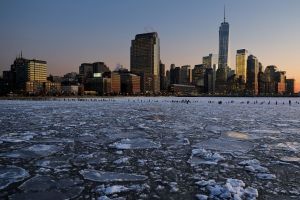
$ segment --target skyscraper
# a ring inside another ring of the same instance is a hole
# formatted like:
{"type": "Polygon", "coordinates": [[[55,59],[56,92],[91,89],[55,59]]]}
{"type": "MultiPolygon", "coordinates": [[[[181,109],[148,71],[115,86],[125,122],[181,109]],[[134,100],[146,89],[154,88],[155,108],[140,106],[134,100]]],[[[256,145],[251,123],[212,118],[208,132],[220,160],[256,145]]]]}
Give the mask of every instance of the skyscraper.
{"type": "Polygon", "coordinates": [[[217,93],[221,93],[222,94],[226,93],[227,74],[228,68],[228,56],[229,36],[229,23],[226,22],[225,11],[225,6],[224,9],[224,20],[219,28],[219,50],[218,69],[216,73],[216,89],[217,93]]]}
{"type": "Polygon", "coordinates": [[[224,22],[222,22],[220,27],[219,28],[219,67],[224,68],[226,68],[228,65],[228,56],[229,38],[229,24],[230,23],[226,22],[225,11],[225,6],[224,8],[224,22]]]}
{"type": "Polygon", "coordinates": [[[249,94],[252,95],[257,95],[258,93],[258,82],[259,64],[258,60],[255,56],[251,55],[249,55],[247,61],[247,77],[246,88],[249,94]]]}
{"type": "Polygon", "coordinates": [[[151,33],[147,33],[141,34],[136,35],[134,41],[133,39],[131,43],[131,47],[130,64],[131,72],[141,76],[141,86],[142,92],[147,93],[158,93],[160,90],[160,78],[159,74],[160,60],[160,44],[158,35],[155,31],[151,33]]]}
{"type": "Polygon", "coordinates": [[[236,59],[236,73],[237,77],[242,79],[244,83],[247,79],[247,65],[248,51],[245,49],[239,49],[241,50],[237,50],[236,59]]]}
{"type": "Polygon", "coordinates": [[[192,70],[190,66],[191,65],[184,65],[186,66],[182,66],[180,70],[180,84],[184,84],[187,85],[191,83],[192,81],[192,70]]]}
{"type": "MultiPolygon", "coordinates": [[[[207,69],[211,68],[212,70],[212,83],[211,81],[212,87],[212,91],[210,91],[210,93],[214,93],[215,91],[216,76],[216,72],[218,64],[218,55],[216,54],[210,54],[207,56],[203,57],[202,62],[205,68],[207,69]]],[[[210,73],[211,73],[210,69],[209,72],[210,73]]]]}

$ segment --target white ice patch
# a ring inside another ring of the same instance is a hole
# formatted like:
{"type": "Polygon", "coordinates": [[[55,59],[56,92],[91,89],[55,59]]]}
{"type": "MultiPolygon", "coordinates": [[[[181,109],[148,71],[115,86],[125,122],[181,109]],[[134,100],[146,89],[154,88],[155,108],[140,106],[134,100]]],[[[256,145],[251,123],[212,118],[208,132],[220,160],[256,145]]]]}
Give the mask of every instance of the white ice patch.
{"type": "MultiPolygon", "coordinates": [[[[241,199],[254,200],[258,197],[258,193],[257,189],[250,187],[246,187],[245,189],[245,183],[241,180],[237,179],[233,179],[229,178],[231,179],[227,179],[226,183],[223,185],[216,184],[214,181],[209,181],[205,182],[208,184],[197,184],[201,187],[205,187],[209,193],[209,199],[232,199],[239,200],[241,199]]],[[[195,196],[199,199],[207,199],[205,195],[200,195],[195,196]]]]}
{"type": "Polygon", "coordinates": [[[110,195],[112,194],[126,192],[130,190],[130,189],[124,186],[120,185],[115,185],[113,186],[107,187],[104,192],[106,195],[110,195]]]}
{"type": "Polygon", "coordinates": [[[123,164],[128,164],[130,159],[130,157],[125,157],[118,159],[114,161],[114,164],[118,164],[116,165],[123,164]]]}
{"type": "Polygon", "coordinates": [[[268,169],[265,167],[261,166],[260,161],[256,160],[258,159],[254,159],[252,160],[246,160],[239,163],[239,165],[243,165],[246,171],[252,172],[252,173],[256,174],[256,177],[260,179],[274,179],[277,177],[273,174],[270,174],[268,169]]]}
{"type": "Polygon", "coordinates": [[[203,164],[207,164],[209,165],[214,164],[214,165],[218,163],[219,161],[224,160],[226,159],[218,153],[215,153],[211,151],[208,151],[204,149],[193,149],[192,152],[192,154],[189,160],[188,159],[188,163],[190,163],[192,167],[195,166],[203,164]]]}
{"type": "Polygon", "coordinates": [[[300,151],[300,144],[297,142],[283,142],[285,143],[280,143],[273,145],[271,145],[271,148],[276,149],[282,150],[289,151],[297,153],[300,151]]]}
{"type": "Polygon", "coordinates": [[[110,145],[111,148],[122,149],[122,150],[131,149],[145,149],[160,148],[161,145],[149,139],[139,138],[135,138],[137,139],[123,139],[118,142],[116,142],[110,145]]]}
{"type": "Polygon", "coordinates": [[[85,179],[97,182],[107,183],[112,182],[126,182],[139,181],[143,181],[147,179],[148,177],[146,176],[134,174],[125,173],[109,172],[99,171],[91,169],[87,169],[85,170],[81,170],[80,173],[84,178],[85,179]]]}

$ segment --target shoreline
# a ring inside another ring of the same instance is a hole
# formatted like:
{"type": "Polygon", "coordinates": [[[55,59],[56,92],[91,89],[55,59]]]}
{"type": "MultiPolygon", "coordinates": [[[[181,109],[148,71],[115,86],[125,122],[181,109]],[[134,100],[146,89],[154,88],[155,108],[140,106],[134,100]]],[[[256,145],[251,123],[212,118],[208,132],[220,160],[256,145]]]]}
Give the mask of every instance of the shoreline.
{"type": "Polygon", "coordinates": [[[205,95],[207,96],[60,96],[56,97],[46,96],[42,96],[38,97],[38,96],[29,97],[25,96],[13,97],[0,97],[0,101],[3,100],[23,100],[42,101],[53,100],[51,101],[60,100],[65,100],[63,99],[72,100],[79,100],[77,101],[89,99],[106,100],[111,100],[119,98],[121,99],[124,98],[209,98],[207,97],[216,98],[266,98],[300,98],[300,96],[220,96],[211,96],[205,95]]]}

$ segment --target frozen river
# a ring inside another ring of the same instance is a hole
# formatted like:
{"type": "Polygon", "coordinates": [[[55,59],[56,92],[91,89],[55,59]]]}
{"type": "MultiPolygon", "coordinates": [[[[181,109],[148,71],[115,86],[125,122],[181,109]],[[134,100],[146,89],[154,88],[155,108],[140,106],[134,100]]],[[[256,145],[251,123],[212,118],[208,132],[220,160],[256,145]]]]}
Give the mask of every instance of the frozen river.
{"type": "Polygon", "coordinates": [[[42,200],[47,199],[93,199],[97,200],[118,199],[267,199],[300,199],[300,107],[300,98],[291,98],[291,106],[288,98],[116,98],[112,100],[62,101],[8,101],[4,100],[0,101],[0,199],[42,200]],[[181,102],[182,99],[189,100],[189,103],[181,102]]]}

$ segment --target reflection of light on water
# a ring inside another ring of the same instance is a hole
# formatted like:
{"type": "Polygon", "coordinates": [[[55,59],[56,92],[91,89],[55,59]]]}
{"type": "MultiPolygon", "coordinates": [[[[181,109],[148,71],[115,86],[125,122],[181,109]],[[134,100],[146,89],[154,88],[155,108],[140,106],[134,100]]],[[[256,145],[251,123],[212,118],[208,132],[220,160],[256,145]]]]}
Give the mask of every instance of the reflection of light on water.
{"type": "Polygon", "coordinates": [[[245,140],[250,139],[248,134],[244,133],[237,132],[231,131],[230,132],[226,132],[225,135],[228,137],[239,139],[243,139],[245,140]]]}

